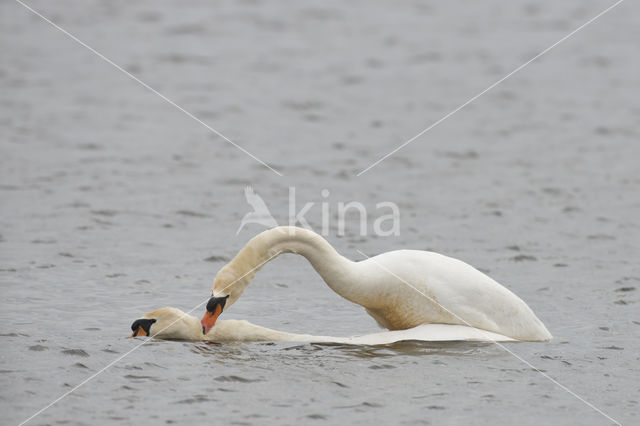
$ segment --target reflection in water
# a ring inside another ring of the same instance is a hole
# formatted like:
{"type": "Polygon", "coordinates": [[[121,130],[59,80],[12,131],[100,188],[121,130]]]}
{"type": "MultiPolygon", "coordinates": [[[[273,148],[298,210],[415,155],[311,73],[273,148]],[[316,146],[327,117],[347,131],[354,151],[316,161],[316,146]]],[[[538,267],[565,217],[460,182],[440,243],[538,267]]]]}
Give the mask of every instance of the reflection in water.
{"type": "Polygon", "coordinates": [[[279,356],[283,354],[299,356],[315,356],[345,358],[382,358],[395,357],[399,355],[421,357],[426,355],[449,356],[457,356],[492,357],[506,352],[490,342],[441,342],[403,341],[385,345],[354,345],[338,343],[223,343],[206,342],[184,343],[191,346],[190,350],[194,353],[221,360],[247,361],[260,354],[267,354],[271,356],[279,356]]]}

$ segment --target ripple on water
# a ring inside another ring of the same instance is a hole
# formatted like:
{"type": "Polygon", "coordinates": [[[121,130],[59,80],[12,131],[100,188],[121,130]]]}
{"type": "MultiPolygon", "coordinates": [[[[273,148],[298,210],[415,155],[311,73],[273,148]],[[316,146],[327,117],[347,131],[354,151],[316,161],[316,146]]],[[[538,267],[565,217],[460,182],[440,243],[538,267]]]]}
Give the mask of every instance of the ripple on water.
{"type": "Polygon", "coordinates": [[[189,404],[200,403],[205,402],[216,401],[216,399],[208,397],[207,395],[195,395],[192,397],[181,400],[175,402],[175,404],[189,404]]]}
{"type": "Polygon", "coordinates": [[[140,366],[136,365],[128,365],[124,367],[124,368],[128,370],[141,370],[144,369],[140,366]]]}
{"type": "Polygon", "coordinates": [[[43,351],[48,350],[48,347],[41,345],[37,344],[39,345],[35,345],[29,346],[29,348],[28,349],[32,351],[43,351]]]}
{"type": "Polygon", "coordinates": [[[123,377],[125,378],[132,381],[139,382],[147,380],[155,381],[156,382],[161,381],[161,379],[157,377],[152,376],[138,375],[128,374],[123,377]]]}
{"type": "Polygon", "coordinates": [[[214,380],[224,382],[235,382],[246,383],[259,382],[263,380],[258,379],[249,379],[234,375],[229,375],[227,376],[219,376],[214,379],[214,380]]]}
{"type": "Polygon", "coordinates": [[[320,414],[310,414],[305,417],[316,420],[326,420],[328,417],[324,415],[320,414]]]}
{"type": "Polygon", "coordinates": [[[519,255],[511,257],[511,260],[516,262],[529,261],[537,261],[537,258],[534,256],[522,254],[520,255],[519,255]]]}
{"type": "Polygon", "coordinates": [[[370,369],[376,370],[387,369],[392,369],[396,368],[395,366],[388,364],[384,364],[380,365],[374,365],[367,367],[370,369]]]}
{"type": "Polygon", "coordinates": [[[83,357],[89,357],[90,355],[85,351],[81,349],[65,349],[60,352],[66,355],[78,356],[83,357]]]}
{"type": "Polygon", "coordinates": [[[354,345],[334,343],[313,343],[309,345],[301,345],[285,348],[282,350],[296,350],[309,354],[315,351],[322,350],[333,351],[333,355],[362,358],[368,359],[371,358],[387,358],[402,355],[421,357],[426,355],[463,356],[475,356],[479,353],[483,352],[485,348],[493,348],[493,344],[489,342],[461,342],[457,341],[443,342],[409,341],[403,341],[385,345],[368,346],[366,345],[354,345]]]}
{"type": "Polygon", "coordinates": [[[383,407],[383,405],[378,403],[366,401],[364,401],[363,403],[351,405],[335,406],[331,408],[338,409],[355,409],[358,411],[362,410],[364,408],[379,408],[383,407]]]}
{"type": "Polygon", "coordinates": [[[189,217],[206,218],[210,217],[209,215],[199,212],[197,212],[189,210],[180,210],[176,211],[176,214],[189,217]]]}
{"type": "Polygon", "coordinates": [[[202,260],[209,262],[228,262],[230,259],[228,257],[219,255],[212,255],[202,260]]]}

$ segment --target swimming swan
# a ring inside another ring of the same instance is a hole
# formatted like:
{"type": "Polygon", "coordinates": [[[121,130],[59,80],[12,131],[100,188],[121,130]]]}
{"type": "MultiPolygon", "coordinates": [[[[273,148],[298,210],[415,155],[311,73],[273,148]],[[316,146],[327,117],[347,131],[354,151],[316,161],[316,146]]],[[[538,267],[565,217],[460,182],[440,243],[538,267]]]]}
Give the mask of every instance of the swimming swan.
{"type": "Polygon", "coordinates": [[[432,324],[424,324],[409,330],[390,331],[360,336],[347,337],[316,336],[305,334],[297,334],[278,331],[255,325],[243,320],[219,320],[205,335],[199,320],[195,317],[187,314],[176,308],[167,307],[151,311],[132,323],[133,334],[129,337],[149,336],[161,339],[199,341],[229,342],[234,341],[250,342],[269,341],[332,343],[363,345],[372,345],[387,344],[409,340],[432,341],[512,341],[508,337],[486,331],[458,325],[432,324]]]}
{"type": "Polygon", "coordinates": [[[296,253],[305,257],[332,290],[348,300],[362,306],[381,326],[391,330],[404,330],[423,324],[446,324],[463,325],[485,330],[522,341],[545,341],[551,339],[551,334],[524,301],[488,276],[462,261],[432,252],[416,250],[402,250],[387,252],[356,263],[342,256],[323,238],[310,230],[294,227],[277,227],[261,233],[255,237],[226,265],[216,275],[207,309],[201,323],[206,331],[210,330],[225,307],[234,304],[262,266],[282,253],[296,253]]]}

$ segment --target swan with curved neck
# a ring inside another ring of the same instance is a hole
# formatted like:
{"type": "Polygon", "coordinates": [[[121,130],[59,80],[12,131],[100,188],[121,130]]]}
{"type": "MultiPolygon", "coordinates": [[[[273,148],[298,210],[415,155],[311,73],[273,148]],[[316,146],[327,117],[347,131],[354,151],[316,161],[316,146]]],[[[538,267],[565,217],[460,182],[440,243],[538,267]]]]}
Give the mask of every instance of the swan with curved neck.
{"type": "Polygon", "coordinates": [[[306,334],[297,334],[278,331],[255,325],[243,320],[220,320],[205,334],[198,319],[177,309],[168,307],[154,310],[144,315],[133,323],[131,327],[133,332],[130,337],[147,336],[161,339],[194,341],[235,342],[251,342],[270,341],[333,343],[371,345],[387,344],[409,340],[432,341],[509,341],[513,339],[493,333],[465,326],[437,324],[425,324],[409,330],[391,331],[360,336],[346,337],[317,336],[306,334]]]}
{"type": "Polygon", "coordinates": [[[524,301],[488,276],[462,261],[432,252],[417,250],[400,250],[387,252],[356,263],[342,256],[321,236],[309,230],[295,227],[278,227],[263,232],[255,237],[226,265],[216,275],[213,286],[212,295],[201,323],[206,332],[210,330],[223,310],[236,302],[261,267],[269,261],[283,253],[296,253],[306,258],[331,289],[348,300],[360,305],[383,327],[393,330],[404,330],[423,324],[443,324],[462,325],[485,330],[515,339],[527,341],[543,341],[551,339],[551,334],[524,301]]]}

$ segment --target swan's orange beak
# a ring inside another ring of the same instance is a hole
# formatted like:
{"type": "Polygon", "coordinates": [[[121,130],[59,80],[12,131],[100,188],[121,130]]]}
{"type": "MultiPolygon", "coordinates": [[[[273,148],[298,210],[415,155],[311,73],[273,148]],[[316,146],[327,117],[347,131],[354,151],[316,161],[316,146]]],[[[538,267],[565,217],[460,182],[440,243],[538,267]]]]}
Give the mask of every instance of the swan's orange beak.
{"type": "Polygon", "coordinates": [[[141,336],[146,336],[148,335],[146,331],[144,330],[142,326],[139,326],[129,337],[131,338],[141,336]]]}
{"type": "Polygon", "coordinates": [[[201,321],[203,328],[203,333],[207,334],[211,328],[215,325],[216,320],[223,311],[226,301],[229,296],[223,297],[212,297],[207,304],[207,311],[204,315],[201,321]]]}

